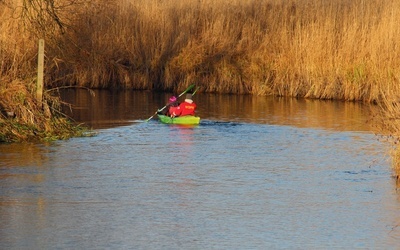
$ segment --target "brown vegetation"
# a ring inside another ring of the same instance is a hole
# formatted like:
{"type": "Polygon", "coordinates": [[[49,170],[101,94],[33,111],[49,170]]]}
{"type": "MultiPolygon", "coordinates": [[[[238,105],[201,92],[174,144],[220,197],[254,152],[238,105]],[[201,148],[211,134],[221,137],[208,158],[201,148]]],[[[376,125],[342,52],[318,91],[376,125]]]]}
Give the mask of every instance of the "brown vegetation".
{"type": "Polygon", "coordinates": [[[65,139],[74,136],[86,136],[87,128],[74,124],[61,113],[60,101],[59,97],[52,95],[49,90],[44,93],[44,99],[41,101],[36,100],[36,80],[35,80],[37,69],[37,49],[38,37],[41,37],[39,30],[43,30],[43,26],[50,32],[57,30],[53,27],[57,22],[57,16],[50,17],[51,12],[50,9],[47,15],[39,15],[40,11],[36,12],[32,10],[29,6],[38,10],[43,7],[36,4],[40,4],[44,5],[45,1],[1,1],[0,4],[0,142],[11,142],[34,141],[65,139]]]}
{"type": "Polygon", "coordinates": [[[374,124],[376,124],[376,131],[379,135],[382,140],[387,141],[393,145],[391,153],[392,159],[392,163],[394,170],[394,175],[397,181],[398,188],[400,185],[400,106],[399,99],[400,101],[400,96],[396,95],[391,95],[381,99],[383,100],[378,104],[379,108],[373,112],[372,119],[374,120],[374,124]]]}
{"type": "Polygon", "coordinates": [[[0,85],[0,142],[12,142],[35,141],[66,139],[75,136],[84,136],[87,131],[85,127],[72,124],[65,116],[60,113],[60,102],[59,98],[53,96],[46,92],[43,102],[38,102],[30,90],[34,89],[33,84],[10,79],[2,78],[0,85]]]}
{"type": "Polygon", "coordinates": [[[200,0],[176,1],[172,0],[106,1],[74,1],[70,0],[56,1],[48,0],[52,5],[40,7],[48,11],[46,15],[35,12],[39,7],[35,5],[26,5],[22,8],[18,0],[0,7],[1,31],[0,35],[1,67],[3,72],[15,67],[23,74],[32,71],[37,37],[44,37],[46,41],[46,82],[48,86],[75,85],[97,88],[121,88],[166,90],[181,89],[194,82],[203,86],[203,91],[226,93],[245,93],[329,99],[372,101],[377,101],[399,83],[397,72],[400,64],[399,49],[397,45],[400,35],[400,2],[393,0],[355,0],[325,1],[321,0],[277,1],[244,0],[222,1],[200,0]]]}

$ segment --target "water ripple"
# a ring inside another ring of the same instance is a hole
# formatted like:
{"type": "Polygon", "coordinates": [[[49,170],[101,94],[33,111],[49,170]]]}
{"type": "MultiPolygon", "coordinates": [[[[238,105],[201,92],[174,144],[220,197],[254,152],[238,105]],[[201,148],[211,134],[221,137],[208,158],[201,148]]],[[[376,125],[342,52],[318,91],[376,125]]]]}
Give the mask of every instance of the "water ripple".
{"type": "Polygon", "coordinates": [[[308,248],[373,248],[396,249],[400,235],[398,198],[389,182],[391,174],[382,144],[366,133],[332,131],[253,123],[204,120],[198,127],[166,126],[155,121],[135,123],[131,125],[99,130],[98,136],[90,138],[77,138],[34,149],[29,147],[19,151],[2,154],[0,193],[1,248],[66,248],[200,249],[219,248],[223,249],[308,248]]]}

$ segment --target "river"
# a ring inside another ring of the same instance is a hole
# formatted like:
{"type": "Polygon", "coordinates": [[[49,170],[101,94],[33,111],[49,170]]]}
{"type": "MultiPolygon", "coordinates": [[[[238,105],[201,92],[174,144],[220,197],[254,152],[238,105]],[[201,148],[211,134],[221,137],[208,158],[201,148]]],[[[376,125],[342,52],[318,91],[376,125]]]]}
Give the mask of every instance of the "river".
{"type": "Polygon", "coordinates": [[[91,96],[87,90],[63,92],[63,98],[74,105],[71,115],[75,120],[91,126],[98,135],[42,144],[0,144],[0,249],[330,249],[334,248],[357,249],[400,249],[400,197],[393,179],[389,154],[389,146],[372,133],[368,107],[363,104],[270,97],[219,95],[198,93],[193,97],[198,105],[197,113],[202,119],[200,125],[191,127],[161,124],[155,119],[145,122],[159,108],[165,105],[169,94],[134,91],[96,91],[91,96]]]}

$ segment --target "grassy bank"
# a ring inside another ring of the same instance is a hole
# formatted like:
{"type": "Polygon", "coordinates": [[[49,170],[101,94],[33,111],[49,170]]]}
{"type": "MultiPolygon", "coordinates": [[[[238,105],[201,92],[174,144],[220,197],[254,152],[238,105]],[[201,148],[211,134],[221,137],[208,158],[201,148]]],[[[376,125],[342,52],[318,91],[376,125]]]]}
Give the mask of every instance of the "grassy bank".
{"type": "MultiPolygon", "coordinates": [[[[49,141],[61,139],[65,139],[76,136],[85,136],[90,135],[88,128],[73,123],[60,112],[61,108],[61,101],[58,96],[48,91],[44,92],[43,102],[37,102],[36,97],[37,48],[38,38],[44,35],[35,27],[35,22],[26,16],[26,12],[21,12],[22,5],[22,1],[2,1],[0,4],[0,143],[5,142],[28,142],[49,141]]],[[[47,37],[55,37],[48,34],[47,37]]],[[[49,24],[52,23],[49,19],[49,24]]]]}
{"type": "Polygon", "coordinates": [[[38,102],[32,92],[33,87],[23,81],[0,78],[0,142],[28,142],[49,141],[63,139],[67,139],[76,136],[85,136],[89,135],[87,127],[74,124],[60,113],[60,101],[58,97],[45,93],[43,103],[38,102]]]}
{"type": "Polygon", "coordinates": [[[396,179],[397,186],[400,187],[400,106],[399,99],[400,101],[400,96],[387,96],[377,105],[381,106],[373,113],[372,118],[376,126],[375,130],[382,140],[391,144],[392,148],[390,153],[392,157],[392,163],[394,171],[394,176],[396,179]]]}

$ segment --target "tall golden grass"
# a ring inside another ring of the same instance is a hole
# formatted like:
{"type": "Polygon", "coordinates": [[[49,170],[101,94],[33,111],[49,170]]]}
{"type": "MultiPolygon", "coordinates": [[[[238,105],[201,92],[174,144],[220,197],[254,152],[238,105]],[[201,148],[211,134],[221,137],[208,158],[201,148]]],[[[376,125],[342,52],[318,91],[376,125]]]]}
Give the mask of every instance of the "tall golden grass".
{"type": "MultiPolygon", "coordinates": [[[[54,26],[53,19],[46,17],[41,21],[31,13],[29,9],[24,9],[22,4],[29,1],[9,1],[5,0],[0,2],[0,143],[7,142],[39,141],[63,139],[69,138],[73,136],[83,136],[87,135],[87,128],[74,124],[61,113],[61,101],[56,95],[52,95],[49,90],[45,91],[43,101],[36,100],[36,93],[37,51],[37,38],[43,35],[42,29],[44,27],[53,32],[58,30],[50,26],[54,26]]],[[[44,3],[40,1],[31,1],[37,3],[44,3]]]]}
{"type": "Polygon", "coordinates": [[[396,183],[399,188],[400,186],[400,101],[400,96],[395,94],[386,96],[378,103],[378,107],[372,114],[372,118],[376,133],[386,142],[391,143],[392,147],[390,154],[392,158],[392,164],[394,171],[394,176],[396,179],[396,183]]]}
{"type": "Polygon", "coordinates": [[[12,1],[7,5],[0,5],[0,43],[2,63],[0,67],[3,72],[14,65],[22,72],[31,72],[34,64],[25,65],[34,58],[36,43],[34,38],[41,36],[46,38],[46,67],[47,85],[76,85],[97,88],[121,88],[166,90],[181,89],[194,82],[203,86],[203,91],[226,93],[244,93],[344,100],[378,101],[382,96],[382,92],[390,92],[394,86],[399,84],[400,51],[397,43],[400,39],[400,2],[395,0],[341,0],[335,1],[313,0],[223,0],[219,1],[205,0],[188,0],[184,1],[168,0],[80,1],[62,0],[56,2],[57,18],[35,14],[34,10],[23,11],[19,7],[22,1],[12,1]],[[13,61],[18,50],[17,63],[13,61]]]}

